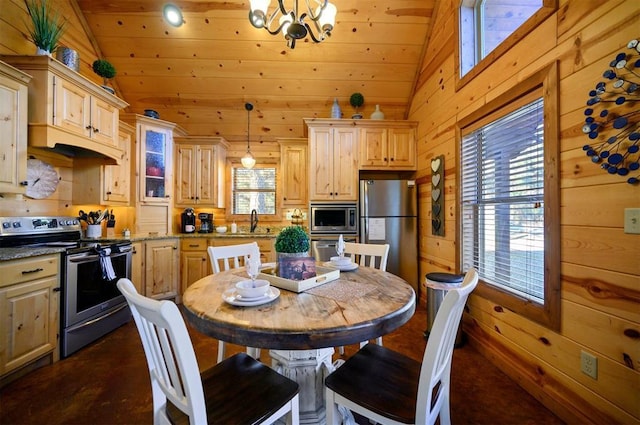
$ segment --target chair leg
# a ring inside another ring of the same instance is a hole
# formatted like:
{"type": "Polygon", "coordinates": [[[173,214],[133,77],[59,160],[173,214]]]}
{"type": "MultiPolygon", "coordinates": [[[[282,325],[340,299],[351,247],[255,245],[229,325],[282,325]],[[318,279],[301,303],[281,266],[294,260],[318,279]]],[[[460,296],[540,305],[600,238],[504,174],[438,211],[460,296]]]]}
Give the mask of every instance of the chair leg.
{"type": "Polygon", "coordinates": [[[376,344],[380,346],[384,346],[383,345],[382,337],[377,337],[376,340],[376,344]]]}
{"type": "Polygon", "coordinates": [[[246,349],[247,354],[257,360],[260,360],[261,350],[260,348],[248,347],[246,349]]]}
{"type": "Polygon", "coordinates": [[[331,390],[325,387],[325,392],[326,420],[326,425],[340,425],[342,417],[341,416],[338,409],[338,406],[335,402],[335,393],[331,390]]]}
{"type": "Polygon", "coordinates": [[[218,340],[218,350],[217,363],[219,363],[223,361],[226,355],[226,343],[223,341],[218,340]]]}
{"type": "Polygon", "coordinates": [[[287,416],[287,425],[299,425],[300,422],[299,417],[299,395],[296,395],[291,401],[291,410],[287,416]]]}
{"type": "Polygon", "coordinates": [[[344,355],[345,351],[345,350],[344,346],[340,346],[338,350],[340,355],[344,355]]]}

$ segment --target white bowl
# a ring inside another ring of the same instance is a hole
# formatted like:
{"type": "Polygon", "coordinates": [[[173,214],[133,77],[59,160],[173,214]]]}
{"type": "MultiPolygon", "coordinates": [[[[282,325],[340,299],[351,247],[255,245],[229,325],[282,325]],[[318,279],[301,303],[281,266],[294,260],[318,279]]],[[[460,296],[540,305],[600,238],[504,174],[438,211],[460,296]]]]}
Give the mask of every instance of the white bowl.
{"type": "Polygon", "coordinates": [[[266,280],[256,279],[252,285],[252,280],[244,280],[240,282],[236,283],[236,290],[238,294],[241,297],[245,299],[258,298],[265,296],[270,287],[270,282],[266,280]]]}
{"type": "Polygon", "coordinates": [[[330,258],[332,264],[336,265],[337,266],[347,266],[352,263],[351,262],[351,258],[349,257],[343,257],[335,256],[330,258]]]}
{"type": "Polygon", "coordinates": [[[227,226],[217,226],[216,229],[217,233],[226,233],[227,231],[227,226]]]}

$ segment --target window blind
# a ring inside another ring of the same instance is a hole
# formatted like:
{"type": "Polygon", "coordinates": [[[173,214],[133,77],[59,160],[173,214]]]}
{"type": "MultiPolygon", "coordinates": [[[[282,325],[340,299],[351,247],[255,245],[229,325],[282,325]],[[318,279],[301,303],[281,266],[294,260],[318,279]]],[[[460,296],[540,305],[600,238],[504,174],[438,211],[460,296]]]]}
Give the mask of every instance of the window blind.
{"type": "Polygon", "coordinates": [[[256,209],[259,214],[275,214],[276,210],[276,168],[258,168],[248,169],[237,167],[232,168],[232,208],[233,214],[250,214],[252,209],[256,209]]]}
{"type": "Polygon", "coordinates": [[[466,134],[463,129],[461,149],[461,195],[462,259],[464,269],[475,266],[484,282],[544,305],[544,157],[543,102],[540,98],[466,134]]]}

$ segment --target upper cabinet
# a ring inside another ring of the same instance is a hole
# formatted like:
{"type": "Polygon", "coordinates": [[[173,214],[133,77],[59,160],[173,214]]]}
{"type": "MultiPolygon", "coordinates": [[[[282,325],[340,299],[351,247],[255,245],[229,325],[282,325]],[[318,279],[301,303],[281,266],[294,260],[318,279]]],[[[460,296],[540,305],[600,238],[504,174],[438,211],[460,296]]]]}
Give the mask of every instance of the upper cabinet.
{"type": "Polygon", "coordinates": [[[182,207],[205,207],[224,208],[225,168],[227,150],[229,145],[223,137],[192,136],[194,137],[175,137],[175,205],[182,207]]]}
{"type": "Polygon", "coordinates": [[[308,128],[309,152],[310,159],[309,180],[309,201],[357,201],[358,189],[358,128],[349,120],[306,119],[305,122],[308,128]]]}
{"type": "Polygon", "coordinates": [[[282,184],[282,205],[286,208],[306,208],[308,201],[308,143],[307,139],[279,139],[280,149],[282,184]]]}
{"type": "Polygon", "coordinates": [[[29,85],[29,133],[28,138],[30,146],[54,148],[59,144],[58,150],[79,149],[88,150],[103,155],[105,163],[120,164],[124,154],[119,145],[118,135],[119,110],[129,105],[96,84],[49,56],[0,56],[0,59],[28,73],[33,77],[29,85]]]}
{"type": "Polygon", "coordinates": [[[92,158],[75,158],[74,163],[72,192],[73,194],[73,203],[127,206],[130,204],[131,151],[135,130],[133,126],[120,121],[119,128],[119,146],[123,151],[123,156],[120,165],[96,165],[92,158]]]}
{"type": "Polygon", "coordinates": [[[360,127],[359,158],[359,166],[361,170],[416,170],[416,139],[415,135],[417,123],[408,121],[384,121],[369,120],[360,127]]]}
{"type": "Polygon", "coordinates": [[[31,77],[15,68],[0,61],[0,134],[3,138],[0,144],[0,193],[24,193],[26,182],[27,148],[27,111],[28,85],[31,77]]]}

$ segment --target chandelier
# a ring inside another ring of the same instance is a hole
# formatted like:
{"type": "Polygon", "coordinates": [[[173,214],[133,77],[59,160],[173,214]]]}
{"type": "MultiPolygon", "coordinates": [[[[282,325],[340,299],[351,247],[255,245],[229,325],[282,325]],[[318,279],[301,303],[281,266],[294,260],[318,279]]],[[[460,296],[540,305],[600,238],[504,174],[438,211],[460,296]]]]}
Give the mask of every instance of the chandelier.
{"type": "Polygon", "coordinates": [[[278,5],[272,12],[268,11],[271,0],[250,0],[250,7],[249,18],[252,25],[258,29],[263,28],[272,35],[283,33],[288,45],[291,49],[295,48],[296,40],[303,39],[308,34],[315,43],[319,43],[331,35],[334,26],[337,8],[326,0],[305,0],[306,6],[305,11],[301,12],[298,6],[299,0],[292,0],[293,6],[291,10],[287,10],[284,4],[285,0],[277,0],[278,5]],[[315,11],[312,9],[315,4],[315,11]]]}
{"type": "Polygon", "coordinates": [[[250,103],[245,103],[245,108],[247,111],[248,118],[247,121],[247,153],[241,158],[241,162],[244,168],[249,169],[253,168],[256,162],[256,160],[253,156],[250,151],[250,131],[249,133],[250,125],[250,112],[253,108],[253,105],[250,103]]]}

